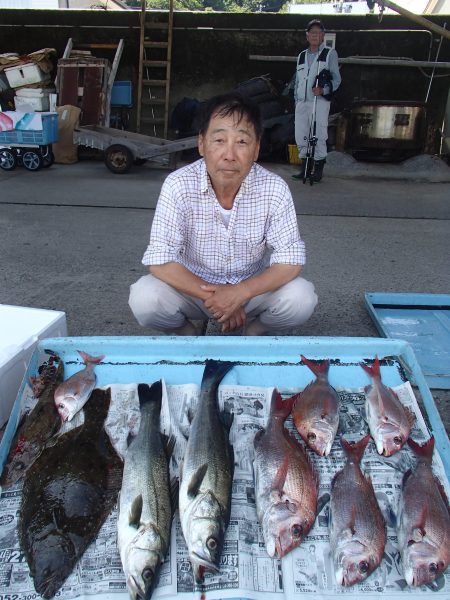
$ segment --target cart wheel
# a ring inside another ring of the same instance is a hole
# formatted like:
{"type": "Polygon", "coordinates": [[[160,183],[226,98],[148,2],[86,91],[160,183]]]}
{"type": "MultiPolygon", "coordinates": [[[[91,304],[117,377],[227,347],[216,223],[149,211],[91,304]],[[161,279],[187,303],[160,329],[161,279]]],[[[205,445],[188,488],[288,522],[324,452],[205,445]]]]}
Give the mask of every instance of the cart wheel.
{"type": "Polygon", "coordinates": [[[36,171],[40,169],[43,165],[44,161],[40,153],[35,151],[29,150],[24,152],[22,156],[22,160],[23,166],[27,169],[31,171],[36,171]]]}
{"type": "Polygon", "coordinates": [[[43,155],[43,167],[46,168],[52,166],[55,160],[55,158],[53,153],[50,149],[50,151],[43,155]]]}
{"type": "Polygon", "coordinates": [[[17,159],[15,153],[11,150],[4,148],[0,150],[0,166],[3,170],[10,171],[16,168],[17,164],[17,159]]]}
{"type": "Polygon", "coordinates": [[[108,169],[115,174],[122,174],[127,172],[133,164],[134,160],[132,152],[125,146],[118,144],[110,146],[106,149],[104,161],[108,169]]]}

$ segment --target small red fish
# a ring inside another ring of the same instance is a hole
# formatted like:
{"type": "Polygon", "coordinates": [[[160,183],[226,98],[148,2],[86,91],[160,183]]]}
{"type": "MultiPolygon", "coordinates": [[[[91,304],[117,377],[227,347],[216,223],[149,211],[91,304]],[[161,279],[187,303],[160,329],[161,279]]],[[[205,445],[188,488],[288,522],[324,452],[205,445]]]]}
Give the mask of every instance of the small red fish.
{"type": "Polygon", "coordinates": [[[375,358],[372,368],[362,363],[361,366],[373,381],[372,385],[365,388],[366,401],[365,406],[367,420],[371,434],[375,442],[378,453],[385,456],[391,456],[400,450],[408,439],[416,415],[401,403],[396,393],[390,388],[384,385],[381,380],[380,367],[378,357],[375,358]]]}
{"type": "Polygon", "coordinates": [[[297,395],[292,412],[293,420],[297,430],[302,438],[309,447],[320,456],[327,456],[330,452],[339,424],[339,405],[337,392],[329,383],[328,378],[329,364],[328,360],[318,363],[310,361],[301,354],[301,360],[316,375],[316,379],[309,384],[297,395]]]}
{"type": "Polygon", "coordinates": [[[82,408],[89,398],[96,384],[96,376],[94,372],[95,365],[99,364],[104,359],[104,355],[93,357],[81,351],[78,351],[85,364],[85,368],[71,376],[58,387],[55,392],[54,399],[57,410],[63,422],[71,420],[78,411],[82,408]]]}
{"type": "Polygon", "coordinates": [[[450,563],[450,519],[448,499],[441,483],[433,473],[431,466],[434,447],[434,438],[432,437],[421,446],[412,440],[408,439],[409,445],[417,456],[417,463],[415,468],[404,474],[402,494],[400,502],[398,528],[398,538],[406,582],[411,586],[419,586],[433,581],[439,576],[444,573],[450,563]]]}

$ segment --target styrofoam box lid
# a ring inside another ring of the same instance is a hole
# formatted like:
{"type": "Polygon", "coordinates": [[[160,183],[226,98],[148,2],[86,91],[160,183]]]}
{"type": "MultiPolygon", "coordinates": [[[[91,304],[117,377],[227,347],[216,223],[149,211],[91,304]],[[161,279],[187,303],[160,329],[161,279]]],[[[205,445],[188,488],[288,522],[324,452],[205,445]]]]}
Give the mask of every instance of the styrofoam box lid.
{"type": "Polygon", "coordinates": [[[15,94],[17,96],[29,97],[40,98],[47,96],[51,93],[53,93],[56,91],[54,89],[32,88],[21,88],[16,91],[15,94]]]}
{"type": "Polygon", "coordinates": [[[29,347],[53,325],[60,321],[62,322],[62,335],[66,334],[65,312],[49,310],[15,306],[0,304],[0,329],[1,333],[0,342],[0,365],[4,364],[10,360],[18,351],[29,347]]]}

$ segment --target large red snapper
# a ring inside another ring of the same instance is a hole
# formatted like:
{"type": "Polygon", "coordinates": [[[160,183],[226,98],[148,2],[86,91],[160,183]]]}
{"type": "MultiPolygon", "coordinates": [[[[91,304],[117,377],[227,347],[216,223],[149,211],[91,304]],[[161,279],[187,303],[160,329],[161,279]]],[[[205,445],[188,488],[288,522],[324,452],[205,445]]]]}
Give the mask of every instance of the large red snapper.
{"type": "Polygon", "coordinates": [[[56,389],[54,397],[54,401],[58,412],[63,422],[71,420],[78,411],[82,408],[89,398],[96,385],[96,376],[94,372],[94,367],[102,361],[105,355],[93,357],[82,351],[78,351],[85,364],[85,368],[71,376],[56,389]]]}
{"type": "Polygon", "coordinates": [[[330,528],[330,543],[337,584],[344,586],[351,586],[366,579],[379,565],[383,555],[386,538],[385,523],[376,499],[373,487],[370,479],[365,477],[360,467],[360,462],[371,435],[367,435],[356,443],[351,443],[341,437],[341,444],[347,456],[347,462],[343,469],[336,474],[332,482],[331,489],[330,511],[331,515],[330,528]]]}
{"type": "Polygon", "coordinates": [[[302,355],[301,360],[316,375],[316,379],[306,386],[302,392],[297,395],[292,412],[293,420],[297,430],[302,438],[309,447],[320,456],[327,456],[330,452],[339,424],[339,403],[336,391],[328,382],[329,360],[318,363],[311,362],[302,355]]]}
{"type": "Polygon", "coordinates": [[[283,402],[278,390],[273,391],[270,413],[266,429],[257,433],[254,442],[255,451],[254,466],[256,506],[258,520],[262,527],[267,552],[269,556],[281,558],[295,548],[299,546],[314,524],[317,504],[318,480],[306,453],[302,446],[284,427],[284,422],[291,411],[294,397],[283,402]]]}
{"type": "Polygon", "coordinates": [[[398,527],[398,539],[403,565],[405,578],[409,586],[419,586],[433,581],[445,571],[450,562],[450,526],[449,503],[441,482],[434,476],[431,466],[435,439],[431,437],[422,447],[411,439],[407,440],[417,457],[417,463],[415,469],[404,474],[403,489],[400,503],[398,527]]]}
{"type": "Polygon", "coordinates": [[[372,368],[362,363],[361,366],[374,382],[365,388],[366,401],[365,405],[366,415],[370,431],[375,443],[378,453],[385,456],[391,456],[400,450],[408,439],[415,417],[413,413],[401,403],[396,393],[390,388],[384,385],[381,380],[380,367],[378,357],[375,358],[372,368]]]}

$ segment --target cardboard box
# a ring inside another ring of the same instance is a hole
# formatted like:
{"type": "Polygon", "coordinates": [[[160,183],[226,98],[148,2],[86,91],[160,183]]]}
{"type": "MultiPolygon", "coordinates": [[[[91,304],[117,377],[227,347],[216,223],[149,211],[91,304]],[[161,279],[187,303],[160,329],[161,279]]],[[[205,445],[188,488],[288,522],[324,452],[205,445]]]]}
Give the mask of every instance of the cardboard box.
{"type": "Polygon", "coordinates": [[[50,78],[49,74],[44,73],[35,63],[28,63],[21,65],[8,68],[4,71],[10,86],[14,88],[20,87],[31,84],[38,83],[42,81],[48,81],[50,78]]]}
{"type": "Polygon", "coordinates": [[[1,333],[0,342],[0,428],[8,420],[14,403],[33,352],[39,340],[49,337],[59,337],[67,335],[66,317],[64,312],[6,305],[0,304],[0,329],[1,333]]]}

